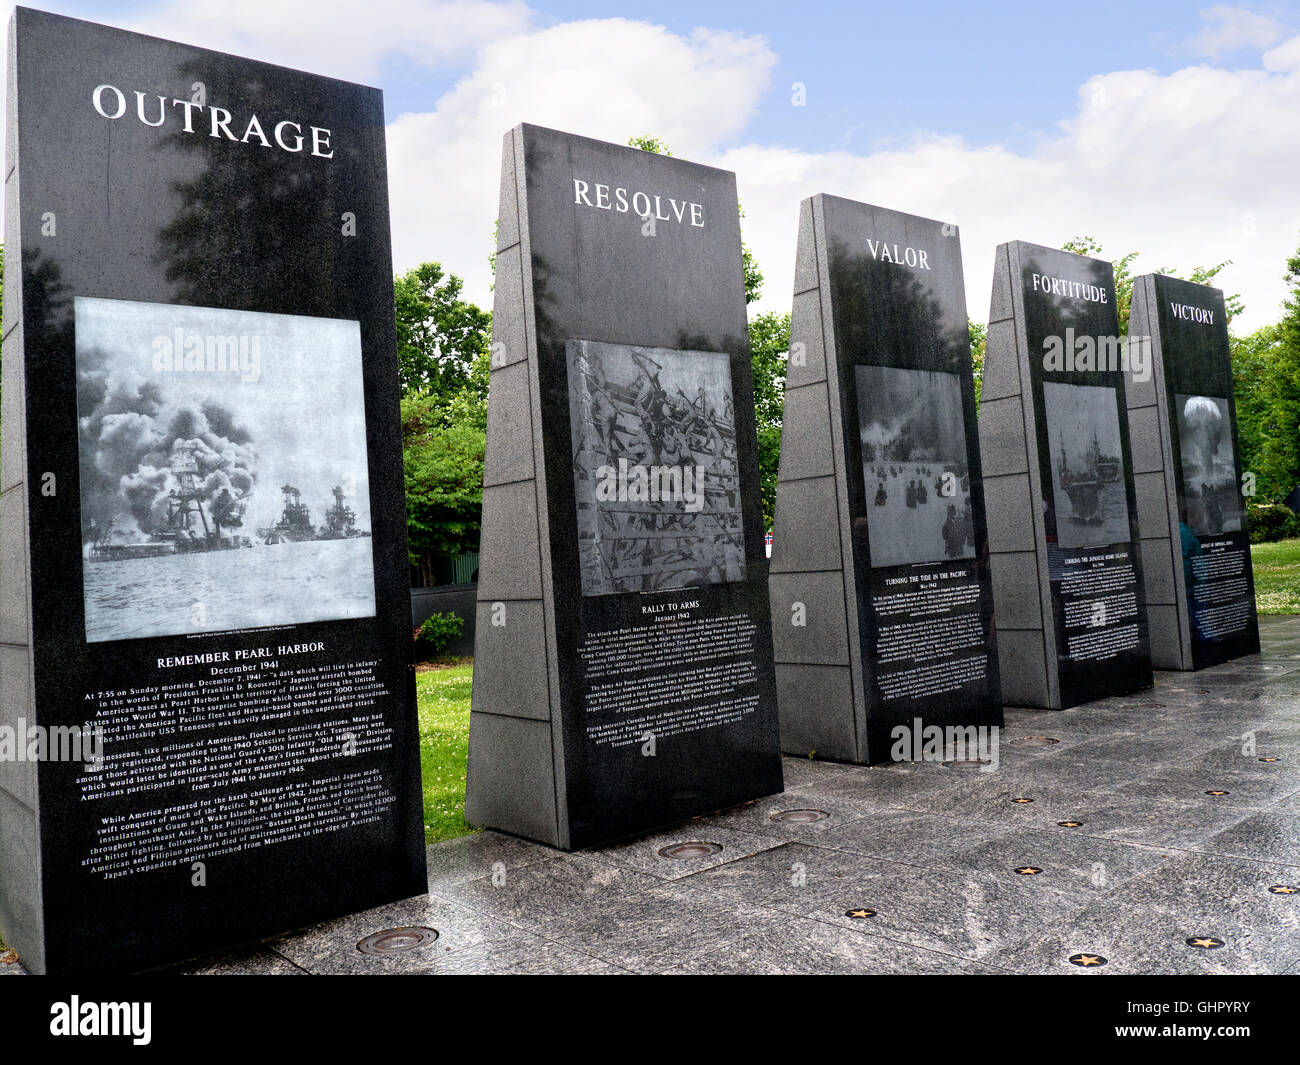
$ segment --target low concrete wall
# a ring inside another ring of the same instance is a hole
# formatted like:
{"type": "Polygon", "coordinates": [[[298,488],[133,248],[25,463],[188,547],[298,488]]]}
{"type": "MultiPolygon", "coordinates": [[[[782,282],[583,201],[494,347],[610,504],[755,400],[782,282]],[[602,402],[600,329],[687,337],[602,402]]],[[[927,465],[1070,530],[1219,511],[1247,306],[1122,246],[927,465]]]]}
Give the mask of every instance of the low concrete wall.
{"type": "Polygon", "coordinates": [[[476,612],[477,584],[460,584],[411,589],[412,628],[416,628],[434,613],[453,613],[462,618],[464,623],[461,634],[439,653],[443,656],[468,656],[473,655],[476,612]]]}

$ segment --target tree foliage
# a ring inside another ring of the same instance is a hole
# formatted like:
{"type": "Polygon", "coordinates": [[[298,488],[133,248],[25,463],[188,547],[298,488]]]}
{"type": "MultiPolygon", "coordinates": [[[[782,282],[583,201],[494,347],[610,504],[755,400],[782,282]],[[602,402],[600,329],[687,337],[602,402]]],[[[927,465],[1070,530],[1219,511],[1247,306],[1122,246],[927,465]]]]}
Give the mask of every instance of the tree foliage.
{"type": "Polygon", "coordinates": [[[413,563],[426,552],[453,555],[478,550],[482,501],[489,357],[485,352],[474,364],[465,385],[449,393],[415,391],[402,398],[401,411],[409,553],[413,563]]]}
{"type": "Polygon", "coordinates": [[[790,334],[791,316],[789,312],[767,312],[751,319],[748,327],[753,381],[762,508],[765,528],[772,528],[781,442],[784,395],[790,334]]]}
{"type": "Polygon", "coordinates": [[[490,347],[490,314],[462,298],[463,280],[454,274],[446,273],[438,262],[426,262],[397,277],[394,286],[399,374],[404,395],[419,391],[428,391],[438,395],[451,395],[468,381],[474,364],[490,347]]]}
{"type": "Polygon", "coordinates": [[[1282,500],[1300,483],[1300,250],[1287,260],[1285,278],[1289,294],[1283,305],[1283,317],[1274,329],[1260,340],[1266,353],[1262,369],[1253,379],[1265,411],[1260,420],[1258,471],[1262,489],[1267,499],[1282,500]]]}
{"type": "Polygon", "coordinates": [[[489,373],[491,315],[461,297],[462,279],[445,273],[438,263],[423,263],[395,279],[395,307],[400,375],[403,391],[401,411],[409,548],[412,563],[427,553],[454,555],[476,550],[479,541],[489,373]]]}
{"type": "Polygon", "coordinates": [[[980,402],[982,393],[982,380],[984,369],[987,345],[987,335],[988,329],[986,324],[973,321],[968,318],[968,327],[974,383],[974,393],[977,409],[980,402]]]}

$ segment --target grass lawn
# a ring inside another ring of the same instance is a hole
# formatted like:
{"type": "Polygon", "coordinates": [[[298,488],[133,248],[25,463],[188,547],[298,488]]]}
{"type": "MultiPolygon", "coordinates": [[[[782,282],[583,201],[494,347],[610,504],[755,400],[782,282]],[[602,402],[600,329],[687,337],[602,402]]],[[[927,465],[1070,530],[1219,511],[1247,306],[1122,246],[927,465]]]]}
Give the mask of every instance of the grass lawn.
{"type": "Polygon", "coordinates": [[[467,662],[416,672],[426,842],[430,843],[465,835],[475,831],[464,819],[467,757],[473,663],[467,662]]]}
{"type": "Polygon", "coordinates": [[[1282,541],[1252,545],[1251,550],[1258,614],[1300,614],[1300,539],[1289,539],[1282,541]]]}

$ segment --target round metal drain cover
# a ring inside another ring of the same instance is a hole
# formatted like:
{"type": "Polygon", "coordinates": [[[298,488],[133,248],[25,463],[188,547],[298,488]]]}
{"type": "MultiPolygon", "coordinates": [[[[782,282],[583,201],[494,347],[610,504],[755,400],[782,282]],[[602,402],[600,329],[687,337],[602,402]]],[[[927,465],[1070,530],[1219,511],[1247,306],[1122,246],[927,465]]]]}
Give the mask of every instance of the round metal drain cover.
{"type": "Polygon", "coordinates": [[[810,823],[829,818],[830,814],[826,811],[818,809],[792,809],[775,812],[769,819],[775,822],[792,823],[810,823]]]}
{"type": "Polygon", "coordinates": [[[357,944],[357,949],[363,953],[373,955],[384,955],[412,951],[428,946],[438,939],[439,934],[435,929],[424,926],[405,926],[380,931],[364,937],[357,944]]]}
{"type": "Polygon", "coordinates": [[[962,760],[950,760],[942,763],[944,767],[966,771],[979,770],[992,764],[991,760],[967,759],[962,760]]]}
{"type": "Polygon", "coordinates": [[[1043,736],[1019,737],[1011,741],[1012,745],[1037,748],[1051,747],[1059,743],[1059,739],[1043,736]]]}
{"type": "Polygon", "coordinates": [[[680,860],[701,858],[720,853],[723,849],[722,845],[716,843],[703,841],[689,841],[668,845],[658,850],[658,855],[664,858],[680,860]]]}

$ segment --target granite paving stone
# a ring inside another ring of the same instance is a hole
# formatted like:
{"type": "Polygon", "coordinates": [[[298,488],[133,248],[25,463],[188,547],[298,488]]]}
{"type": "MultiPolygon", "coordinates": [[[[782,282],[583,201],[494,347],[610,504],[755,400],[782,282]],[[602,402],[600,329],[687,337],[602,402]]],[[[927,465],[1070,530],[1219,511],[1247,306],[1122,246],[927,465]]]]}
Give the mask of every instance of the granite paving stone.
{"type": "Polygon", "coordinates": [[[820,845],[895,862],[922,867],[940,864],[946,859],[1009,833],[1013,828],[943,815],[931,815],[900,810],[879,812],[867,818],[829,830],[819,837],[820,845]]]}
{"type": "Polygon", "coordinates": [[[517,929],[502,939],[456,951],[439,953],[435,950],[426,955],[429,966],[414,970],[414,975],[629,975],[629,971],[610,964],[584,952],[570,948],[540,936],[517,929]]]}
{"type": "Polygon", "coordinates": [[[659,879],[623,866],[578,855],[565,855],[548,861],[541,861],[511,869],[505,867],[476,879],[443,884],[434,893],[442,898],[491,917],[528,927],[542,925],[557,918],[582,911],[595,899],[623,896],[659,884],[659,879]]]}
{"type": "Polygon", "coordinates": [[[306,971],[282,955],[261,945],[250,947],[201,958],[165,970],[173,975],[307,975],[306,971]]]}
{"type": "Polygon", "coordinates": [[[695,888],[676,882],[617,899],[606,898],[595,901],[582,913],[559,918],[546,926],[546,937],[626,969],[649,974],[680,966],[696,956],[716,950],[721,945],[766,926],[779,926],[789,923],[790,915],[734,901],[702,897],[695,888]]]}
{"type": "Polygon", "coordinates": [[[717,867],[679,882],[708,898],[727,899],[794,914],[805,914],[816,898],[843,883],[858,883],[898,873],[899,864],[826,847],[790,843],[742,860],[717,867]]]}
{"type": "Polygon", "coordinates": [[[830,974],[894,974],[903,975],[980,973],[997,974],[1000,970],[878,936],[855,933],[848,934],[815,920],[794,918],[788,922],[748,934],[668,970],[666,974],[721,974],[744,975],[773,974],[803,975],[830,974]]]}
{"type": "Polygon", "coordinates": [[[852,801],[841,792],[828,793],[814,786],[804,791],[787,791],[782,794],[753,801],[694,822],[746,833],[778,837],[783,840],[807,840],[839,826],[861,819],[877,809],[872,803],[852,801]],[[820,816],[820,820],[779,820],[775,818],[793,811],[798,816],[820,816]]]}
{"type": "Polygon", "coordinates": [[[1086,900],[1042,883],[1029,883],[1029,878],[942,869],[906,871],[858,882],[845,881],[823,895],[806,915],[841,929],[863,932],[951,955],[984,960],[1001,966],[1000,953],[1032,934],[1060,924],[1084,905],[1086,900]],[[865,911],[876,911],[871,917],[850,916],[865,911]]]}
{"type": "MultiPolygon", "coordinates": [[[[787,792],[708,814],[648,836],[569,854],[493,831],[428,847],[430,894],[174,968],[171,972],[670,973],[1300,973],[1300,894],[1270,893],[1269,886],[1300,886],[1300,702],[1295,679],[1264,679],[1263,659],[1212,672],[1157,674],[1157,689],[1055,712],[1008,710],[996,772],[963,771],[929,762],[866,767],[786,757],[787,792]],[[439,931],[437,942],[406,954],[370,958],[356,949],[363,935],[403,924],[427,925],[439,931]],[[681,861],[659,858],[659,848],[689,840],[721,843],[721,853],[681,861]],[[771,822],[773,811],[820,808],[832,816],[808,823],[771,822]],[[1049,748],[1022,747],[1008,741],[1037,734],[1062,740],[1049,748]],[[1079,967],[1067,959],[1085,951],[1107,958],[1105,966],[1079,967]],[[1223,938],[1222,949],[1188,947],[1188,937],[1223,938]],[[1253,732],[1255,755],[1242,751],[1246,732],[1253,732]],[[1043,873],[1017,875],[1017,866],[1041,868],[1043,873]],[[1262,764],[1257,757],[1272,752],[1283,760],[1262,764]]],[[[1262,618],[1266,649],[1283,626],[1262,618]]]]}
{"type": "Polygon", "coordinates": [[[1256,814],[1213,836],[1198,849],[1208,853],[1282,864],[1297,868],[1296,876],[1300,876],[1300,818],[1288,811],[1275,812],[1270,810],[1256,814]]]}
{"type": "Polygon", "coordinates": [[[597,861],[614,864],[664,880],[674,880],[778,846],[782,843],[781,838],[737,831],[733,829],[715,826],[706,818],[697,818],[687,822],[680,828],[617,844],[585,850],[582,854],[597,861]],[[658,852],[674,845],[689,842],[717,843],[722,850],[699,857],[679,858],[665,858],[658,852]]]}
{"type": "Polygon", "coordinates": [[[940,864],[965,872],[979,872],[991,877],[1046,885],[1065,893],[1097,895],[1168,861],[1176,852],[1084,835],[1058,826],[1047,829],[1028,829],[1014,832],[944,860],[940,864]]]}
{"type": "Polygon", "coordinates": [[[307,930],[267,941],[271,948],[298,966],[315,974],[353,974],[413,972],[429,966],[428,956],[432,951],[440,955],[506,938],[515,930],[510,924],[439,898],[425,895],[387,905],[315,926],[307,930]],[[379,955],[363,954],[356,946],[364,937],[386,929],[418,925],[438,931],[438,938],[427,946],[406,952],[379,955]]]}
{"type": "Polygon", "coordinates": [[[510,870],[552,859],[559,854],[556,850],[518,838],[489,830],[426,847],[429,889],[436,892],[440,886],[476,879],[493,873],[498,863],[510,870]]]}

